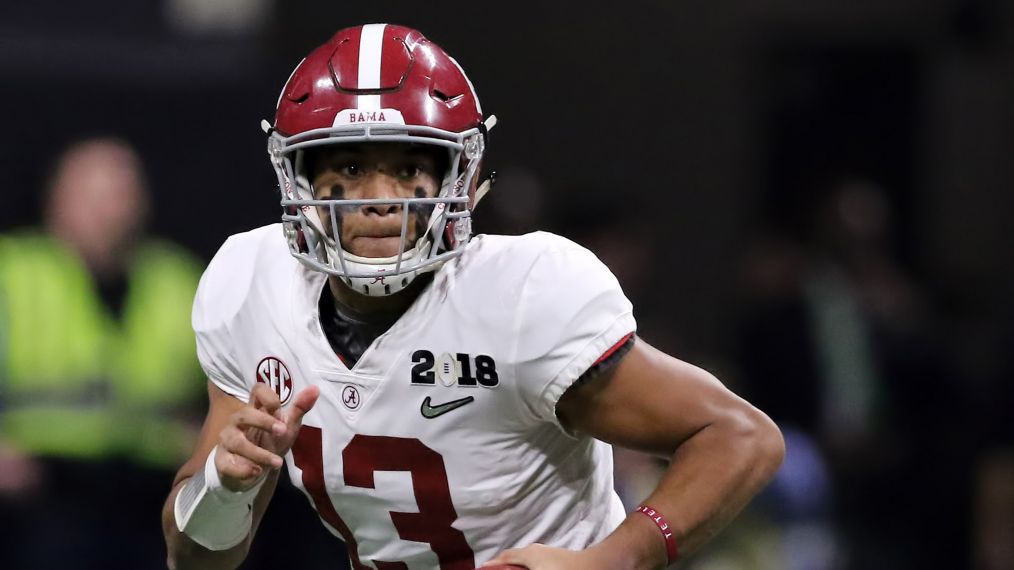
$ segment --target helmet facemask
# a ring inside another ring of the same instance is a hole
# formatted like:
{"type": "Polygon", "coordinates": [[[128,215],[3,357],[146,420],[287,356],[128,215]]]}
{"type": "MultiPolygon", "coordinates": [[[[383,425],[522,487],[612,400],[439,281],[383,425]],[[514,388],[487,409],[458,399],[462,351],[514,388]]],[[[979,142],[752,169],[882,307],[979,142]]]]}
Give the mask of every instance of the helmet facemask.
{"type": "Polygon", "coordinates": [[[409,285],[418,274],[435,270],[446,261],[461,254],[471,235],[469,191],[473,186],[485,148],[485,125],[457,133],[430,127],[368,123],[311,130],[287,138],[276,131],[269,132],[269,152],[279,183],[284,231],[291,253],[304,265],[339,278],[354,291],[371,296],[383,296],[396,293],[409,285]],[[306,153],[309,149],[336,144],[361,144],[371,142],[395,142],[430,145],[445,149],[449,156],[436,197],[421,197],[349,200],[342,197],[315,199],[308,175],[306,153]],[[400,207],[401,227],[398,254],[389,257],[379,258],[357,256],[346,250],[341,243],[342,212],[369,205],[395,205],[400,207]],[[324,208],[329,214],[327,224],[318,213],[317,208],[324,208]],[[414,212],[418,227],[408,227],[414,212]],[[416,233],[415,243],[408,243],[411,233],[416,233]]]}

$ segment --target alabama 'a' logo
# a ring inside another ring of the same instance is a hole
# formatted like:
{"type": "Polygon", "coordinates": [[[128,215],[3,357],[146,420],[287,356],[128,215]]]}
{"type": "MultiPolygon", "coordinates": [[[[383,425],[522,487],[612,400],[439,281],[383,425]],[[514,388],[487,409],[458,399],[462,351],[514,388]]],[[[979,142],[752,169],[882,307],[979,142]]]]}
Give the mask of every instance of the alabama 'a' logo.
{"type": "Polygon", "coordinates": [[[275,392],[282,404],[286,404],[292,393],[292,386],[291,377],[287,368],[281,360],[275,357],[264,357],[258,364],[256,372],[256,381],[265,384],[275,392]]]}

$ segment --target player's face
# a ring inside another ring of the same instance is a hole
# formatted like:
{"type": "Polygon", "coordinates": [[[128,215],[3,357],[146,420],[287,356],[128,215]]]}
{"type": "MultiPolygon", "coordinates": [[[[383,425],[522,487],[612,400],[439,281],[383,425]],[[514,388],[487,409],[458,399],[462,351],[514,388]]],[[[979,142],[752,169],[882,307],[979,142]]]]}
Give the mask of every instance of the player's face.
{"type": "MultiPolygon", "coordinates": [[[[436,197],[442,175],[441,150],[407,143],[366,143],[358,145],[336,145],[316,151],[309,159],[310,176],[316,199],[389,199],[436,197]]],[[[347,206],[335,209],[337,226],[341,245],[344,250],[361,257],[380,258],[390,257],[398,254],[402,224],[402,206],[398,204],[373,204],[360,206],[347,206]]],[[[409,210],[405,250],[412,248],[421,232],[425,231],[431,208],[409,210]]],[[[318,213],[328,235],[334,238],[329,207],[318,207],[318,213]]]]}

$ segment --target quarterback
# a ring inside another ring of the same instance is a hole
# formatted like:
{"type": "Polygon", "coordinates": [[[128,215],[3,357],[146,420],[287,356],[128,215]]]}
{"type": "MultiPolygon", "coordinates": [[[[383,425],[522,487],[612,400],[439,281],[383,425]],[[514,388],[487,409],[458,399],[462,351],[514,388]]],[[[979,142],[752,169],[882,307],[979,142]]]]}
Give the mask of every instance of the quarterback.
{"type": "Polygon", "coordinates": [[[299,63],[280,94],[274,124],[263,123],[281,194],[282,222],[232,236],[221,247],[201,279],[193,310],[198,356],[208,377],[209,411],[194,455],[180,470],[162,513],[170,568],[234,568],[243,561],[283,466],[331,532],[345,541],[353,569],[402,570],[520,567],[532,570],[662,568],[697,548],[740,511],[777,470],[784,452],[780,431],[768,418],[701,369],[657,351],[637,337],[632,308],[613,275],[590,251],[548,232],[517,236],[472,235],[470,214],[490,187],[479,175],[487,138],[496,121],[483,115],[475,90],[458,63],[416,30],[377,23],[342,30],[299,63]],[[611,443],[671,458],[671,467],[641,508],[627,514],[613,489],[611,443]]]}

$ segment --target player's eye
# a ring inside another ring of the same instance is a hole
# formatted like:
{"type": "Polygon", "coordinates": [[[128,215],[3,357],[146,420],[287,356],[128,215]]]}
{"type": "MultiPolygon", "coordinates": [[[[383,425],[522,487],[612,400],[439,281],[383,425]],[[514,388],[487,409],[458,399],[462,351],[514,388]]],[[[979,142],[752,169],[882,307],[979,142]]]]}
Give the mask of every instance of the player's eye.
{"type": "Polygon", "coordinates": [[[360,176],[362,173],[362,169],[358,164],[354,163],[350,163],[341,166],[338,171],[343,175],[347,177],[354,178],[360,176]]]}
{"type": "Polygon", "coordinates": [[[410,163],[402,166],[399,171],[399,177],[406,179],[413,179],[419,176],[423,171],[422,167],[418,164],[410,163]]]}

